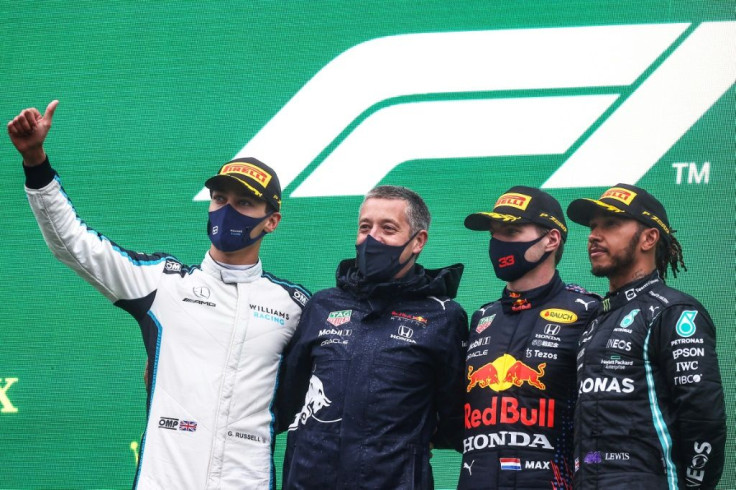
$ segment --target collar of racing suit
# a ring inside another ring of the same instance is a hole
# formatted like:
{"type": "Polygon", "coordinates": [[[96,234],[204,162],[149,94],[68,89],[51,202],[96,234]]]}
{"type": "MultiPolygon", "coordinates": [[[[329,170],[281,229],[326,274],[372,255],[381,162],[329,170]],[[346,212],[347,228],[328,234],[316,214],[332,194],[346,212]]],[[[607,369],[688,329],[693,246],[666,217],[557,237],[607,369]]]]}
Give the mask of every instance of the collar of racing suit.
{"type": "Polygon", "coordinates": [[[557,294],[565,285],[560,278],[559,271],[555,271],[553,278],[546,284],[528,291],[521,292],[517,292],[504,288],[500,302],[504,313],[509,314],[518,313],[543,303],[550,297],[557,294]]]}
{"type": "Polygon", "coordinates": [[[260,260],[254,265],[247,269],[230,269],[218,264],[210,255],[208,251],[202,262],[201,267],[202,271],[219,279],[225,283],[230,284],[253,282],[262,276],[262,264],[260,260]]]}
{"type": "Polygon", "coordinates": [[[615,310],[623,306],[641,294],[646,292],[658,284],[662,282],[657,269],[643,278],[631,282],[612,292],[609,292],[604,298],[600,305],[600,309],[603,313],[610,311],[615,310]]]}

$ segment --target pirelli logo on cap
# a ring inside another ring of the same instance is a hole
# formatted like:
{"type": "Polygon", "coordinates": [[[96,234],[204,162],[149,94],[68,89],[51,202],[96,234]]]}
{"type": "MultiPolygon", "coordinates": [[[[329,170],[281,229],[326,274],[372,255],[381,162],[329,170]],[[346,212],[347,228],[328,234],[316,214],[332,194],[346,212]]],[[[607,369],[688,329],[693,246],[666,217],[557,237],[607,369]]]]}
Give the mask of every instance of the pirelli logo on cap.
{"type": "Polygon", "coordinates": [[[524,211],[527,207],[532,198],[530,196],[518,193],[506,193],[501,196],[494,205],[494,209],[500,206],[508,206],[516,208],[524,211]]]}
{"type": "Polygon", "coordinates": [[[265,188],[269,183],[272,177],[271,175],[262,169],[252,164],[241,162],[236,162],[225,165],[219,174],[233,174],[231,173],[241,174],[251,178],[260,184],[265,188]]]}
{"type": "Polygon", "coordinates": [[[614,187],[609,189],[602,195],[600,199],[608,198],[617,200],[629,206],[634,199],[637,195],[637,193],[626,189],[617,187],[614,187]]]}

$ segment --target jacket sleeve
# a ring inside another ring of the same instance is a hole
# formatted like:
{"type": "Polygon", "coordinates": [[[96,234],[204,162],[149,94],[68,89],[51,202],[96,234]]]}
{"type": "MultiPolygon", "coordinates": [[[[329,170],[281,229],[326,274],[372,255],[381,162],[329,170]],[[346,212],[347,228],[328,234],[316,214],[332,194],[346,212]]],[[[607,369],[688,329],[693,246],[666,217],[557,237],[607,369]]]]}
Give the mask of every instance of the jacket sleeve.
{"type": "Polygon", "coordinates": [[[465,359],[468,336],[468,320],[466,312],[455,301],[449,303],[452,307],[448,309],[446,330],[448,334],[445,338],[442,353],[436,364],[436,381],[435,402],[437,409],[437,430],[432,440],[435,447],[453,449],[461,453],[464,427],[463,422],[463,412],[465,385],[464,381],[465,359]]]}
{"type": "Polygon", "coordinates": [[[141,298],[153,292],[156,288],[162,272],[167,265],[172,269],[181,268],[181,264],[175,259],[164,254],[147,255],[125,250],[90,228],[78,217],[74,208],[61,185],[59,177],[46,160],[41,166],[29,168],[25,167],[26,177],[26,192],[31,208],[38,223],[46,243],[56,258],[69,267],[109,299],[113,301],[141,298]]]}
{"type": "Polygon", "coordinates": [[[284,352],[279,372],[279,379],[274,406],[277,433],[287,430],[304,404],[305,396],[308,390],[312,369],[311,342],[309,338],[310,320],[313,314],[314,297],[307,304],[302,314],[294,334],[284,352]]]}
{"type": "Polygon", "coordinates": [[[656,320],[652,333],[652,350],[658,357],[658,363],[666,382],[675,423],[672,438],[679,478],[689,488],[712,489],[717,485],[723,469],[725,454],[726,429],[724,396],[716,351],[715,327],[707,311],[699,304],[680,305],[667,307],[656,320]]]}

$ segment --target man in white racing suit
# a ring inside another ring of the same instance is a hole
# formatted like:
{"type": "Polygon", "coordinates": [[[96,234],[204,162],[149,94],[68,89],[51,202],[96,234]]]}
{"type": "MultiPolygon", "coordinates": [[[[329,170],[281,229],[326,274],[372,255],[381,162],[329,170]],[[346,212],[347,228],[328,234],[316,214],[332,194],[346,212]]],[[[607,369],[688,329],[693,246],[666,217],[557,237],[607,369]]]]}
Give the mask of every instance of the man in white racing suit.
{"type": "Polygon", "coordinates": [[[215,176],[205,182],[211,193],[208,232],[212,245],[199,266],[187,266],[165,253],[143,254],[124,249],[87,226],[78,216],[49,162],[43,147],[58,101],[52,101],[43,116],[34,108],[24,110],[8,124],[9,137],[23,158],[28,199],[44,237],[53,254],[139,323],[148,355],[148,415],[134,488],[198,489],[203,488],[273,488],[275,484],[273,461],[274,428],[273,401],[282,351],[293,334],[309,294],[303,287],[278,279],[262,270],[259,253],[263,236],[274,231],[280,222],[281,188],[274,170],[254,158],[241,158],[225,164],[215,176]]]}

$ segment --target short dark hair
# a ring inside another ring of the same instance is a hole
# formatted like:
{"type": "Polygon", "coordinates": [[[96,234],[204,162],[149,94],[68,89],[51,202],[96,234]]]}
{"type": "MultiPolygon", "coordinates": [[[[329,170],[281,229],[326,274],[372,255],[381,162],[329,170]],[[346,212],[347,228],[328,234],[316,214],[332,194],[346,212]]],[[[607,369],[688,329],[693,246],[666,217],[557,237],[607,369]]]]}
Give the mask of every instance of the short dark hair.
{"type": "Polygon", "coordinates": [[[363,203],[372,198],[378,199],[403,200],[407,202],[406,213],[412,235],[422,230],[428,230],[431,222],[431,216],[428,208],[425,202],[417,193],[406,187],[389,185],[382,185],[374,188],[369,191],[364,198],[363,203]]]}

